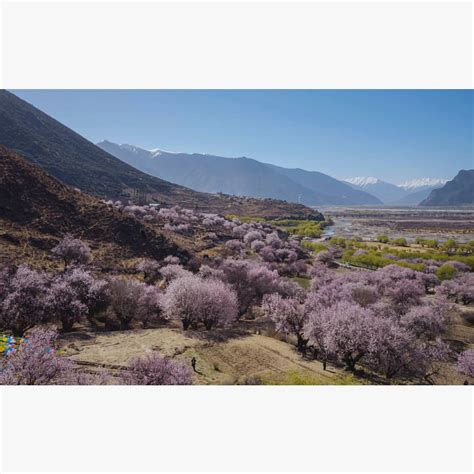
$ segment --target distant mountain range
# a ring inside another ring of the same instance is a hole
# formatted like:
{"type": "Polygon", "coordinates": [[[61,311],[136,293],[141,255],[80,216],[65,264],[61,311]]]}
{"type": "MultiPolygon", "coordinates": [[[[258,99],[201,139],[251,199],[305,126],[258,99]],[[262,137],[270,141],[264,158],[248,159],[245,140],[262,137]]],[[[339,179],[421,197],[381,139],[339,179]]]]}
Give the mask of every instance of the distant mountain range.
{"type": "Polygon", "coordinates": [[[428,187],[433,187],[443,186],[448,180],[444,179],[434,178],[418,178],[420,179],[415,179],[404,182],[398,185],[400,187],[408,191],[413,190],[418,191],[423,188],[428,187]]]}
{"type": "Polygon", "coordinates": [[[306,206],[333,205],[375,205],[379,204],[412,205],[451,205],[472,203],[472,171],[461,171],[457,177],[442,187],[444,180],[423,178],[396,185],[374,178],[350,178],[342,182],[320,172],[284,168],[244,157],[232,158],[199,154],[173,153],[157,149],[147,150],[132,145],[120,145],[106,141],[95,145],[51,117],[7,91],[0,90],[0,143],[17,153],[64,183],[98,197],[127,200],[142,196],[167,206],[179,205],[203,212],[227,213],[274,218],[309,218],[321,220],[324,216],[306,206]]]}
{"type": "Polygon", "coordinates": [[[474,205],[474,169],[470,170],[462,170],[450,181],[449,181],[441,188],[433,190],[430,194],[421,204],[423,206],[442,206],[465,205],[474,205]]]}
{"type": "Polygon", "coordinates": [[[179,205],[203,212],[232,213],[242,215],[288,218],[311,218],[320,220],[324,217],[316,211],[300,204],[274,200],[242,199],[230,196],[201,193],[147,174],[113,156],[46,114],[8,91],[0,90],[0,144],[17,153],[64,183],[101,198],[127,200],[142,194],[157,202],[167,206],[179,205]]]}
{"type": "Polygon", "coordinates": [[[360,189],[356,189],[345,183],[319,172],[284,168],[244,157],[232,158],[203,154],[174,153],[160,150],[146,150],[136,146],[103,141],[97,144],[99,147],[130,165],[160,178],[201,192],[216,193],[220,192],[240,196],[280,199],[312,206],[328,204],[339,205],[370,205],[381,204],[379,199],[360,189]]]}
{"type": "Polygon", "coordinates": [[[343,180],[356,189],[364,190],[375,196],[385,204],[398,205],[417,205],[422,201],[427,198],[432,190],[443,186],[446,180],[440,179],[424,178],[411,180],[401,184],[397,185],[381,180],[375,177],[354,177],[343,180]]]}

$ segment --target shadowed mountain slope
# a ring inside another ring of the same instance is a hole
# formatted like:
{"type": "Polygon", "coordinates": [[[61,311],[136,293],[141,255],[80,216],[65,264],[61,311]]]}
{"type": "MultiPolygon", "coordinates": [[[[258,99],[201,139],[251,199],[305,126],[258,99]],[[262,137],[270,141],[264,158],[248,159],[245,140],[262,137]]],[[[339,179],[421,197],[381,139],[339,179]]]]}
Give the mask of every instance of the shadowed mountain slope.
{"type": "Polygon", "coordinates": [[[0,146],[0,222],[15,225],[25,233],[30,231],[59,238],[68,232],[77,237],[100,243],[111,243],[121,247],[131,255],[149,255],[159,259],[171,254],[184,254],[174,243],[162,234],[138,221],[133,217],[123,214],[96,198],[69,187],[5,147],[0,146]]]}
{"type": "Polygon", "coordinates": [[[433,190],[430,194],[420,205],[423,206],[441,206],[464,205],[474,205],[474,169],[472,170],[462,170],[450,181],[449,181],[441,188],[433,190]]]}

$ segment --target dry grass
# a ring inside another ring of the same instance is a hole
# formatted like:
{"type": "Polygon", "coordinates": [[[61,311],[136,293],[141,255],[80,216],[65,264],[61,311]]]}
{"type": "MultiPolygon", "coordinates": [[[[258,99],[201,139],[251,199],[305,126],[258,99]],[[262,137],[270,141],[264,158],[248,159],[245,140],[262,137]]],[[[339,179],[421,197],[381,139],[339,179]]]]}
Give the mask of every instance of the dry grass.
{"type": "Polygon", "coordinates": [[[305,360],[298,354],[293,345],[267,336],[243,332],[213,331],[213,334],[200,331],[191,331],[185,332],[175,326],[154,329],[119,331],[104,333],[77,332],[67,335],[63,340],[64,354],[77,362],[99,365],[111,368],[125,367],[132,358],[146,355],[154,352],[173,357],[189,365],[193,356],[197,359],[197,371],[194,377],[196,384],[234,384],[251,383],[252,379],[267,384],[302,383],[321,384],[336,384],[347,383],[348,378],[346,373],[330,366],[324,371],[320,362],[305,360]],[[220,337],[222,342],[215,341],[220,337]]]}

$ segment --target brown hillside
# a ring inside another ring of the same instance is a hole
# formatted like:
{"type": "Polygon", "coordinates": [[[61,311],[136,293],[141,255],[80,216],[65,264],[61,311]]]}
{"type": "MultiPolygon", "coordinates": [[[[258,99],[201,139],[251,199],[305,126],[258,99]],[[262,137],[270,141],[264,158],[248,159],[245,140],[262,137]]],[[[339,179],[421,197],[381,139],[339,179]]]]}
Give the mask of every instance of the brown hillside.
{"type": "Polygon", "coordinates": [[[77,237],[93,242],[114,244],[120,247],[130,256],[150,255],[158,259],[170,254],[185,254],[178,246],[161,234],[130,216],[124,215],[97,199],[67,186],[30,163],[15,153],[0,145],[0,238],[9,239],[8,232],[4,231],[12,225],[23,230],[59,238],[66,233],[70,233],[77,237]]]}

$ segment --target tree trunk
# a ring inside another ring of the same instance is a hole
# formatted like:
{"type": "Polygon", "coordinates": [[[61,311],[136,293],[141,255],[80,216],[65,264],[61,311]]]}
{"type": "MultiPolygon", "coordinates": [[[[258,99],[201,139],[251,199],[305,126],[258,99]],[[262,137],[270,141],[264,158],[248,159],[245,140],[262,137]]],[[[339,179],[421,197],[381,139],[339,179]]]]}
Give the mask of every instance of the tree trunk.
{"type": "Polygon", "coordinates": [[[129,319],[123,319],[120,321],[120,325],[122,330],[126,330],[129,329],[130,324],[131,320],[129,319]]]}
{"type": "Polygon", "coordinates": [[[15,326],[17,327],[12,327],[11,330],[14,337],[20,338],[24,337],[24,334],[28,328],[19,326],[15,326]]]}
{"type": "Polygon", "coordinates": [[[65,332],[69,332],[72,330],[74,323],[73,321],[67,320],[63,320],[62,323],[62,331],[65,332]]]}
{"type": "Polygon", "coordinates": [[[206,330],[211,330],[214,323],[213,321],[205,321],[204,323],[206,330]]]}

